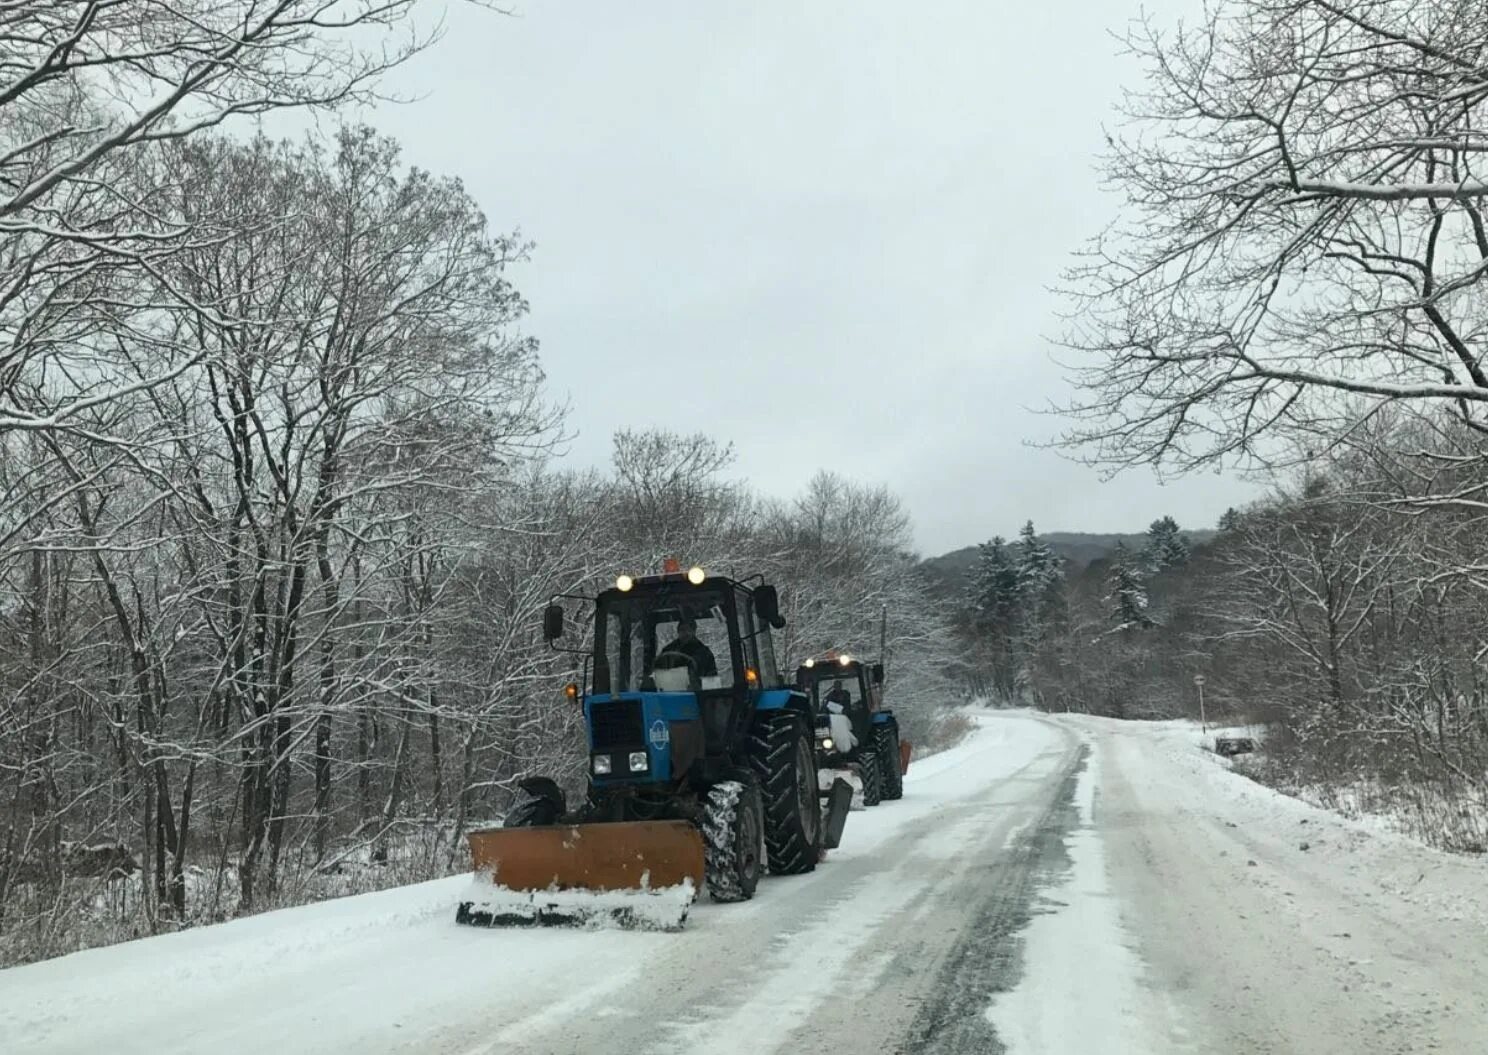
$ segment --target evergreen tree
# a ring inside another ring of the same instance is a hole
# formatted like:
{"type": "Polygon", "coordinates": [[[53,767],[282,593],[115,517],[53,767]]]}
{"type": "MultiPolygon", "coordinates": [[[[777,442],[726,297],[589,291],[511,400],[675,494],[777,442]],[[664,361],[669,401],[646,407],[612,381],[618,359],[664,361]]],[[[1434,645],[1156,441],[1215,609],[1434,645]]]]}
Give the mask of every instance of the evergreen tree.
{"type": "Polygon", "coordinates": [[[1005,701],[1013,699],[1016,677],[1015,643],[1021,616],[1021,608],[1018,565],[1005,540],[999,536],[979,546],[979,555],[971,577],[971,609],[978,642],[985,651],[993,692],[1005,701]]]}
{"type": "Polygon", "coordinates": [[[1118,629],[1149,628],[1156,625],[1148,613],[1149,599],[1143,577],[1130,552],[1123,543],[1118,542],[1107,579],[1108,591],[1106,599],[1110,607],[1111,616],[1118,629]]]}
{"type": "Polygon", "coordinates": [[[1034,665],[1046,642],[1063,627],[1067,619],[1063,560],[1039,538],[1030,520],[1025,523],[1016,546],[1018,569],[1019,621],[1015,643],[1015,688],[1019,696],[1027,699],[1031,695],[1034,665]]]}
{"type": "Polygon", "coordinates": [[[1190,546],[1188,538],[1181,534],[1178,524],[1171,516],[1165,516],[1152,522],[1147,533],[1147,540],[1142,555],[1144,564],[1149,574],[1155,574],[1169,568],[1183,565],[1189,560],[1190,546]]]}
{"type": "Polygon", "coordinates": [[[1034,651],[1049,632],[1062,626],[1067,614],[1065,595],[1065,576],[1063,559],[1053,552],[1037,535],[1030,520],[1024,526],[1016,543],[1021,637],[1025,651],[1034,651]]]}
{"type": "Polygon", "coordinates": [[[997,536],[979,546],[978,558],[972,573],[971,606],[979,626],[985,631],[994,630],[1010,632],[1017,619],[1019,604],[1019,569],[1003,537],[997,536]]]}

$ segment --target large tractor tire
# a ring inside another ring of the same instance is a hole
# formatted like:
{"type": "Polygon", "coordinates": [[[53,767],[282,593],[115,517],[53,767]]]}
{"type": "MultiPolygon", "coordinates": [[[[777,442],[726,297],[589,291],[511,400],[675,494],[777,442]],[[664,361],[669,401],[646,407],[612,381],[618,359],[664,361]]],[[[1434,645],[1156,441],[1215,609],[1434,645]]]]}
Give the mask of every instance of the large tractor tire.
{"type": "Polygon", "coordinates": [[[877,727],[874,736],[876,752],[883,779],[883,799],[888,800],[900,800],[903,795],[903,775],[901,767],[899,740],[896,726],[890,724],[877,727]]]}
{"type": "Polygon", "coordinates": [[[709,788],[704,805],[703,823],[705,880],[711,899],[718,902],[737,902],[752,899],[763,869],[762,813],[758,788],[738,781],[726,781],[709,788]]]}
{"type": "Polygon", "coordinates": [[[862,793],[864,807],[872,807],[878,805],[883,797],[883,776],[875,743],[875,745],[859,750],[859,760],[858,765],[863,787],[862,793]]]}
{"type": "Polygon", "coordinates": [[[819,859],[822,842],[822,826],[814,743],[804,719],[792,712],[778,711],[761,715],[753,727],[750,760],[760,785],[765,815],[764,832],[770,872],[777,875],[801,874],[813,871],[819,859]]]}

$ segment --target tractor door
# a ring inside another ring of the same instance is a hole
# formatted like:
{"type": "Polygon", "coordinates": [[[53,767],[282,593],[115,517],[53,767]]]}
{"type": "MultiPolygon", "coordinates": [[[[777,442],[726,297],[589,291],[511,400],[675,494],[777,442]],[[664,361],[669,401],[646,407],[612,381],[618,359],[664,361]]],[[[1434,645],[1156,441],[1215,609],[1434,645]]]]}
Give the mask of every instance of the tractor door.
{"type": "Polygon", "coordinates": [[[871,706],[866,676],[863,666],[859,663],[854,662],[850,684],[853,700],[849,710],[853,726],[853,732],[861,750],[871,744],[871,706]]]}

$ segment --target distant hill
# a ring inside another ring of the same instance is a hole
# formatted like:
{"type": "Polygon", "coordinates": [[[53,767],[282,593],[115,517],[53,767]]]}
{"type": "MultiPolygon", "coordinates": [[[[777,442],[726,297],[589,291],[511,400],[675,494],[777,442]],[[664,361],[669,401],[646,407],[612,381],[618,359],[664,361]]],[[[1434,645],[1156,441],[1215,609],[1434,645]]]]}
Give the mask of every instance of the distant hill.
{"type": "MultiPolygon", "coordinates": [[[[1119,542],[1136,551],[1146,544],[1146,533],[1108,533],[1050,532],[1039,536],[1054,552],[1065,559],[1067,575],[1075,577],[1092,562],[1110,556],[1119,542]]],[[[961,590],[977,559],[978,547],[973,545],[924,560],[920,567],[947,592],[961,590]]],[[[1211,530],[1194,530],[1183,532],[1195,546],[1207,541],[1216,533],[1211,530]]]]}

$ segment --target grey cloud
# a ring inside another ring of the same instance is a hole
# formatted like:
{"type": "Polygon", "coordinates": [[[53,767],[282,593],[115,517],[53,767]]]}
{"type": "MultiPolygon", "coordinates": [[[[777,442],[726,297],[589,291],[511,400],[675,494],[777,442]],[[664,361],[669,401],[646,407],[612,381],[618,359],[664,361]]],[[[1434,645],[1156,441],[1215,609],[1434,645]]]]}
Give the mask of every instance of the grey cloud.
{"type": "Polygon", "coordinates": [[[1132,530],[1164,511],[1199,527],[1251,493],[1239,480],[1207,476],[1161,485],[1149,474],[1129,474],[1102,485],[1095,471],[1023,445],[1055,434],[1060,422],[1028,411],[1062,397],[1063,379],[1044,338],[1058,328],[1051,287],[1072,250],[1111,218],[1116,202],[1099,191],[1092,161],[1122,83],[1135,84],[1141,72],[1118,58],[1109,30],[1137,12],[1109,2],[1001,3],[627,4],[529,2],[510,18],[452,6],[447,39],[396,77],[395,88],[425,96],[417,105],[381,108],[371,119],[405,141],[410,162],[463,177],[498,227],[520,227],[539,247],[519,276],[554,391],[573,402],[576,462],[604,462],[614,428],[653,424],[704,430],[737,443],[740,472],[764,489],[788,494],[821,466],[889,484],[911,503],[920,546],[931,553],[1011,531],[1028,516],[1047,529],[1132,530]]]}

